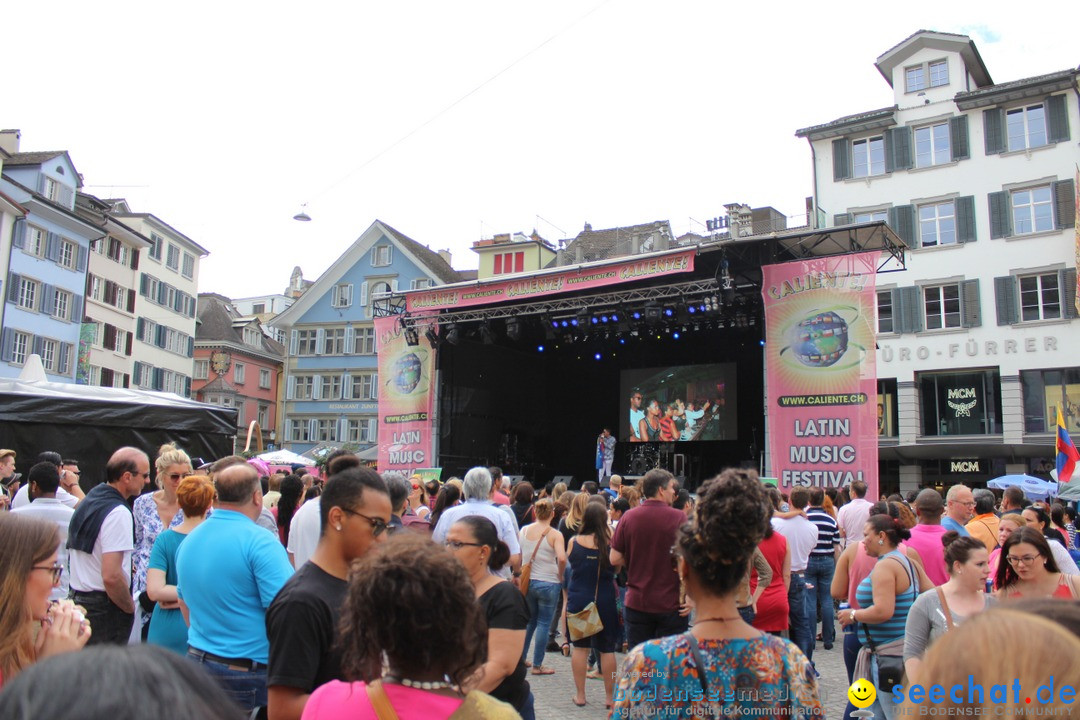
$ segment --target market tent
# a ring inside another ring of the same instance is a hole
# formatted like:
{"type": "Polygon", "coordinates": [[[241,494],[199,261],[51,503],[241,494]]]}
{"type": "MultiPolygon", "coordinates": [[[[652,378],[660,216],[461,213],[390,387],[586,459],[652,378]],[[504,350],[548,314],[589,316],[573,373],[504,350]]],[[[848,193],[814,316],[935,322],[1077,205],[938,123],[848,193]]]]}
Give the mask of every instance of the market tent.
{"type": "Polygon", "coordinates": [[[195,458],[212,460],[231,454],[237,426],[237,410],[197,402],[169,393],[29,380],[0,378],[0,447],[15,449],[18,472],[26,473],[39,453],[48,449],[79,461],[83,487],[88,488],[102,481],[108,457],[120,446],[134,446],[147,452],[152,461],[161,445],[172,442],[195,458]]]}
{"type": "Polygon", "coordinates": [[[1080,501],[1080,480],[1075,479],[1064,485],[1059,485],[1059,491],[1057,497],[1063,500],[1080,501]]]}
{"type": "Polygon", "coordinates": [[[278,450],[266,452],[256,456],[270,465],[300,465],[307,466],[312,464],[309,458],[298,454],[284,448],[278,450]]]}
{"type": "Polygon", "coordinates": [[[987,483],[988,487],[996,489],[1004,489],[1011,486],[1019,486],[1027,497],[1031,499],[1044,499],[1057,493],[1057,483],[1044,480],[1024,474],[1013,474],[1002,476],[991,480],[987,483]]]}

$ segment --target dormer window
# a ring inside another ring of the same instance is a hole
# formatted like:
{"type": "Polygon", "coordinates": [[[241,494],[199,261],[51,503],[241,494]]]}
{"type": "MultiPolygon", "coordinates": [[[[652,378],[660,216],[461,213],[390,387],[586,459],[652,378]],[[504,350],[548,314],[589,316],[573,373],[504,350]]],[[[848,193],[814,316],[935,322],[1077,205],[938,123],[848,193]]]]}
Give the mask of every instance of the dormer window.
{"type": "Polygon", "coordinates": [[[59,190],[60,184],[52,178],[46,177],[44,184],[44,191],[43,193],[48,200],[55,202],[59,200],[59,190]]]}
{"type": "Polygon", "coordinates": [[[947,60],[942,59],[905,68],[905,80],[906,92],[910,93],[924,90],[928,87],[933,88],[949,84],[948,64],[947,60]]]}

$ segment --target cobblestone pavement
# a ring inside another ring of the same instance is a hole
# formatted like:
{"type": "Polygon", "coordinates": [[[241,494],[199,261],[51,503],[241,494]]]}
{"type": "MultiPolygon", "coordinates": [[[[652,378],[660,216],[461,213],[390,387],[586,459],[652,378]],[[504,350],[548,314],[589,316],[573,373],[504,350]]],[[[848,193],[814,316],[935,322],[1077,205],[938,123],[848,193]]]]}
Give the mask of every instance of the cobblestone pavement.
{"type": "MultiPolygon", "coordinates": [[[[609,717],[604,707],[603,683],[595,678],[587,680],[586,688],[587,706],[579,708],[573,702],[574,686],[569,659],[558,653],[547,653],[544,664],[555,669],[556,674],[544,676],[527,675],[535,697],[536,716],[538,720],[598,720],[609,717]]],[[[820,674],[819,687],[826,715],[831,720],[841,720],[845,709],[848,684],[843,660],[841,635],[833,649],[826,651],[819,642],[815,651],[815,663],[820,674]]],[[[620,667],[624,656],[621,652],[616,654],[617,662],[620,667]]]]}

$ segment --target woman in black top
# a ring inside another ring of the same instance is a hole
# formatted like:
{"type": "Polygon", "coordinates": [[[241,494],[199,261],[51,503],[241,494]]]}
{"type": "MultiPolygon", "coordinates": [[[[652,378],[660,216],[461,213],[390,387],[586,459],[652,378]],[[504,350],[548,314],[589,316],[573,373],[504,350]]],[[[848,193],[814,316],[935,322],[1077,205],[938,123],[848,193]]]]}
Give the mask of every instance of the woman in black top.
{"type": "Polygon", "coordinates": [[[511,556],[508,546],[499,540],[495,525],[487,517],[472,515],[461,518],[448,529],[445,543],[465,568],[475,588],[476,596],[488,622],[488,645],[487,660],[482,668],[476,688],[512,705],[524,720],[535,720],[534,699],[527,681],[523,654],[526,631],[530,615],[524,596],[514,585],[494,574],[504,566],[511,556]]]}

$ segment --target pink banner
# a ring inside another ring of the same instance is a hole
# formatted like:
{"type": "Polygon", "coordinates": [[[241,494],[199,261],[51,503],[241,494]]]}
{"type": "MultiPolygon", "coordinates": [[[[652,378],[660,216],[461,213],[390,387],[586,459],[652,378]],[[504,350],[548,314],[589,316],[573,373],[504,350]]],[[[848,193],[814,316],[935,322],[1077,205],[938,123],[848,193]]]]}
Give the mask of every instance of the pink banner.
{"type": "Polygon", "coordinates": [[[693,271],[696,249],[655,254],[630,261],[625,260],[609,263],[597,263],[554,271],[541,271],[519,279],[479,282],[469,287],[438,288],[407,293],[405,297],[409,312],[459,308],[503,302],[509,300],[529,299],[562,293],[601,287],[635,280],[693,271]]]}
{"type": "Polygon", "coordinates": [[[378,346],[379,393],[378,444],[378,472],[393,470],[409,473],[416,468],[426,468],[433,464],[433,432],[432,413],[434,393],[435,353],[425,335],[426,326],[420,320],[416,326],[419,344],[415,346],[408,345],[398,317],[375,318],[374,323],[378,346]]]}
{"type": "Polygon", "coordinates": [[[871,252],[764,266],[763,291],[767,332],[766,355],[770,468],[782,490],[797,486],[843,487],[858,479],[868,483],[868,498],[878,498],[878,433],[877,426],[875,328],[876,307],[875,274],[879,253],[871,252]]]}

